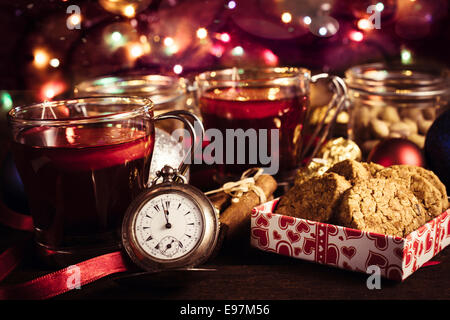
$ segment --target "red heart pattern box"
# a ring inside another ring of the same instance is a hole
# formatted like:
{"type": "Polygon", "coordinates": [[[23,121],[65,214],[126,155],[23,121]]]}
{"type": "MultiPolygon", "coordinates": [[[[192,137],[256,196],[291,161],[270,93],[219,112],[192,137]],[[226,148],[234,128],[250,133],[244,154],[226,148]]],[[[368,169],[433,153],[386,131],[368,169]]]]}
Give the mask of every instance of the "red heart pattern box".
{"type": "Polygon", "coordinates": [[[275,199],[253,209],[251,216],[251,245],[261,250],[350,270],[367,273],[372,273],[370,266],[378,266],[382,276],[391,279],[401,281],[405,279],[433,257],[450,243],[450,209],[438,216],[404,238],[362,231],[335,225],[317,222],[273,213],[279,199],[275,199]]]}

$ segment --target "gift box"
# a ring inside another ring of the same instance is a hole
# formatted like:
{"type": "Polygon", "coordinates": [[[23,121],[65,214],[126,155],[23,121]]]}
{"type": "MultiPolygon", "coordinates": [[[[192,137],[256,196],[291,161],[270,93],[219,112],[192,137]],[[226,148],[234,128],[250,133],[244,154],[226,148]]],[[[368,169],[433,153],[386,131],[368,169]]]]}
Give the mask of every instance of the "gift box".
{"type": "Polygon", "coordinates": [[[275,199],[253,209],[251,215],[251,245],[261,250],[328,265],[349,270],[372,274],[374,270],[373,266],[379,267],[381,276],[389,279],[402,281],[431,259],[450,243],[450,209],[430,221],[404,238],[363,231],[345,227],[277,214],[274,213],[279,199],[275,199]]]}

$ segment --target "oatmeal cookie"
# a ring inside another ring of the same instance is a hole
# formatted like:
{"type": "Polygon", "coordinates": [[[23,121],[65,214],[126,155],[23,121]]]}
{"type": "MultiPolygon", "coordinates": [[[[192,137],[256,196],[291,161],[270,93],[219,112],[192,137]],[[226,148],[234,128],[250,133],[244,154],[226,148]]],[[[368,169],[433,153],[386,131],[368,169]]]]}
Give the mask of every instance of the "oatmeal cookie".
{"type": "Polygon", "coordinates": [[[342,176],[347,180],[353,184],[359,181],[364,180],[371,178],[371,174],[360,162],[353,160],[348,159],[337,163],[330,168],[327,172],[330,173],[336,173],[342,176]]]}
{"type": "Polygon", "coordinates": [[[376,163],[370,162],[361,162],[361,163],[366,169],[370,174],[372,177],[376,177],[377,172],[383,170],[385,167],[376,163]]]}
{"type": "Polygon", "coordinates": [[[360,230],[395,236],[403,237],[415,230],[425,223],[426,219],[426,212],[419,200],[414,195],[411,191],[402,184],[396,181],[380,178],[374,178],[367,181],[358,182],[344,193],[337,215],[338,222],[344,226],[360,230]]]}
{"type": "Polygon", "coordinates": [[[327,222],[332,218],[334,210],[339,206],[342,195],[351,185],[345,178],[335,173],[325,173],[323,175],[311,178],[302,184],[294,185],[280,200],[276,213],[321,222],[327,222]]]}
{"type": "Polygon", "coordinates": [[[441,214],[448,206],[447,194],[444,186],[436,175],[430,171],[420,167],[409,165],[394,165],[378,172],[376,176],[388,179],[400,179],[406,187],[410,189],[414,194],[422,203],[428,214],[428,220],[429,220],[441,214]]]}

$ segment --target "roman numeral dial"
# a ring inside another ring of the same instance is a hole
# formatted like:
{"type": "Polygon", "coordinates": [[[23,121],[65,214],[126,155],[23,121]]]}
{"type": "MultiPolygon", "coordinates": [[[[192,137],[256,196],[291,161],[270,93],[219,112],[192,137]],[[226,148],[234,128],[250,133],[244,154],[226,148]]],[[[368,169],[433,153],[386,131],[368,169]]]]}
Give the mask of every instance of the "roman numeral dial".
{"type": "Polygon", "coordinates": [[[152,197],[140,210],[135,221],[135,231],[137,240],[141,248],[148,254],[158,259],[163,260],[177,259],[187,254],[194,249],[201,238],[203,231],[203,217],[199,207],[192,199],[181,193],[171,192],[152,197]]]}

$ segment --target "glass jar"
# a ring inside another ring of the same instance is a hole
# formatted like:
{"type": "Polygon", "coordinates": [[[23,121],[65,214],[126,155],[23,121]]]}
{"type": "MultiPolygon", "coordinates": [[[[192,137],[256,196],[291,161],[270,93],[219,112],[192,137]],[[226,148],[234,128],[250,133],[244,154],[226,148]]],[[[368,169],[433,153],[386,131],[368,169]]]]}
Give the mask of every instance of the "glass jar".
{"type": "MultiPolygon", "coordinates": [[[[109,76],[92,79],[77,84],[74,89],[74,95],[77,97],[100,96],[136,96],[150,98],[154,104],[154,112],[155,116],[169,111],[178,110],[187,110],[196,114],[195,110],[194,101],[190,96],[188,88],[188,81],[183,78],[174,77],[163,75],[130,75],[128,76],[109,76]]],[[[156,125],[169,133],[171,133],[182,125],[178,121],[169,121],[156,125]]]]}
{"type": "MultiPolygon", "coordinates": [[[[197,117],[199,113],[195,110],[196,106],[190,92],[188,80],[184,78],[164,75],[127,75],[125,76],[110,76],[95,78],[82,82],[75,86],[74,91],[75,97],[110,96],[133,96],[149,98],[153,103],[153,110],[155,117],[167,112],[178,110],[182,110],[189,111],[197,117]]],[[[184,128],[184,124],[174,119],[170,119],[155,124],[155,151],[151,162],[149,180],[154,179],[157,171],[167,164],[176,168],[186,155],[189,148],[190,142],[186,140],[181,143],[174,137],[180,137],[177,135],[172,135],[175,130],[184,128]]],[[[185,174],[189,180],[189,168],[185,174]]]]}
{"type": "Polygon", "coordinates": [[[388,66],[381,63],[373,63],[352,67],[345,72],[345,80],[348,87],[349,100],[351,104],[348,131],[349,138],[354,140],[362,149],[363,155],[367,156],[371,150],[381,139],[390,138],[407,138],[423,149],[427,132],[434,120],[448,108],[447,104],[449,96],[449,85],[448,70],[436,67],[427,66],[399,65],[388,66]]]}

